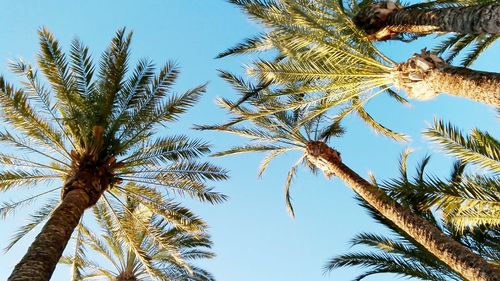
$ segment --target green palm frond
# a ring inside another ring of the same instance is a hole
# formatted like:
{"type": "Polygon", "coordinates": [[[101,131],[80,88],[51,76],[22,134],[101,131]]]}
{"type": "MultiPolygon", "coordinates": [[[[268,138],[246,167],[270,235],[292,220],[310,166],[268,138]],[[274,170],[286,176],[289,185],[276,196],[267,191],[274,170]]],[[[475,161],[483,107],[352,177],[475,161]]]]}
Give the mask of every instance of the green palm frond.
{"type": "MultiPolygon", "coordinates": [[[[450,280],[450,276],[449,275],[443,276],[442,272],[436,271],[429,269],[427,265],[418,263],[418,261],[405,259],[396,255],[393,255],[381,253],[356,253],[341,255],[331,259],[325,267],[325,270],[333,270],[338,268],[354,266],[371,268],[370,270],[363,273],[354,278],[353,280],[361,280],[375,274],[386,273],[393,273],[401,276],[418,278],[422,280],[450,280]]],[[[459,279],[451,279],[452,280],[461,280],[459,279]]]]}
{"type": "Polygon", "coordinates": [[[11,189],[15,187],[26,186],[33,186],[42,182],[48,182],[60,179],[61,175],[52,173],[45,173],[39,170],[26,171],[22,171],[4,171],[0,172],[0,190],[5,191],[11,189]]]}
{"type": "Polygon", "coordinates": [[[71,45],[70,58],[71,56],[71,62],[70,66],[75,76],[75,82],[79,92],[85,97],[88,97],[94,95],[96,90],[93,81],[93,77],[95,70],[91,57],[90,57],[88,48],[78,39],[74,39],[71,45]]]}
{"type": "Polygon", "coordinates": [[[61,188],[57,187],[41,193],[27,197],[17,201],[5,201],[1,203],[0,204],[0,218],[4,219],[11,215],[13,215],[16,211],[18,209],[29,206],[35,202],[38,198],[58,190],[61,188]]]}
{"type": "Polygon", "coordinates": [[[424,132],[424,135],[430,138],[434,142],[440,145],[445,152],[458,158],[463,162],[477,165],[481,168],[489,170],[496,173],[500,172],[500,146],[499,142],[486,132],[475,129],[468,135],[463,135],[461,131],[452,125],[436,119],[432,127],[431,127],[424,132]]]}
{"type": "Polygon", "coordinates": [[[452,184],[435,179],[430,179],[428,183],[425,199],[422,203],[428,208],[434,206],[442,210],[444,218],[452,224],[458,231],[464,231],[466,228],[484,225],[489,226],[496,227],[500,226],[500,199],[498,195],[500,191],[500,181],[496,178],[487,177],[478,175],[467,175],[462,177],[460,182],[452,184]]]}
{"type": "Polygon", "coordinates": [[[161,165],[171,161],[184,160],[188,160],[198,158],[205,154],[210,153],[210,147],[207,142],[197,139],[191,139],[186,136],[180,135],[178,136],[170,136],[157,139],[143,144],[141,148],[136,151],[136,153],[124,159],[127,163],[127,167],[131,167],[148,164],[151,165],[161,165]]]}
{"type": "Polygon", "coordinates": [[[201,219],[197,217],[189,210],[180,206],[179,204],[174,202],[175,201],[164,199],[165,196],[153,189],[136,184],[130,184],[122,188],[118,188],[122,194],[126,194],[130,198],[138,202],[141,202],[142,206],[150,212],[162,217],[171,224],[176,227],[188,231],[193,231],[202,229],[206,224],[201,219]]]}
{"type": "Polygon", "coordinates": [[[352,106],[359,117],[377,133],[384,135],[393,139],[397,141],[407,141],[408,137],[404,134],[396,132],[384,126],[378,122],[363,108],[361,104],[359,104],[358,98],[352,98],[353,103],[352,106]]]}
{"type": "Polygon", "coordinates": [[[453,63],[454,61],[459,55],[464,54],[464,55],[459,64],[464,67],[470,67],[475,60],[490,46],[497,40],[499,36],[494,34],[469,35],[457,34],[453,34],[434,47],[432,51],[440,55],[444,55],[445,60],[449,63],[453,63]]]}
{"type": "Polygon", "coordinates": [[[63,136],[50,125],[47,120],[38,114],[28,101],[28,97],[23,91],[14,89],[12,85],[6,84],[2,76],[0,78],[0,104],[3,111],[3,118],[6,123],[21,131],[25,134],[30,136],[34,139],[48,147],[50,147],[54,152],[59,153],[63,152],[62,156],[68,157],[69,153],[66,149],[63,143],[63,136]]]}
{"type": "Polygon", "coordinates": [[[266,34],[261,34],[247,39],[233,47],[217,55],[216,58],[222,58],[231,55],[250,53],[257,52],[262,52],[270,50],[274,48],[272,41],[268,38],[266,34]]]}
{"type": "Polygon", "coordinates": [[[401,175],[399,179],[394,179],[384,182],[383,186],[390,195],[397,198],[411,198],[415,203],[410,207],[415,212],[423,216],[428,220],[434,220],[434,216],[428,211],[433,208],[437,208],[441,213],[445,221],[454,227],[455,231],[462,232],[471,228],[484,227],[498,227],[500,223],[498,219],[500,208],[498,194],[500,190],[500,183],[495,175],[465,174],[464,172],[467,164],[474,164],[475,162],[460,161],[455,164],[448,180],[442,180],[438,178],[430,176],[426,176],[424,170],[431,157],[425,157],[422,162],[418,165],[416,175],[413,179],[409,179],[406,173],[406,160],[409,153],[404,153],[400,163],[401,175]],[[476,220],[473,216],[477,216],[476,220]]]}

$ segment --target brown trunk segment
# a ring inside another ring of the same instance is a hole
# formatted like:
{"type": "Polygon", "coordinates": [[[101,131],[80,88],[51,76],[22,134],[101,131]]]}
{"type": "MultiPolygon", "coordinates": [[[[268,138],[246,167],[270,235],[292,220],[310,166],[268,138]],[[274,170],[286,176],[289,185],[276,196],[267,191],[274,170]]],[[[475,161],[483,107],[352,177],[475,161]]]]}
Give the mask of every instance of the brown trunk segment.
{"type": "Polygon", "coordinates": [[[500,268],[490,264],[461,244],[445,235],[438,229],[424,219],[414,214],[409,210],[388,197],[382,190],[372,185],[357,174],[341,162],[338,152],[332,149],[322,142],[314,141],[307,144],[307,156],[310,161],[327,175],[335,175],[341,179],[372,206],[388,219],[394,223],[438,258],[460,274],[470,280],[479,281],[496,281],[500,280],[500,268]]]}
{"type": "Polygon", "coordinates": [[[89,205],[90,199],[87,193],[81,189],[76,189],[67,193],[62,201],[52,214],[50,218],[34,241],[21,261],[17,264],[8,280],[11,281],[48,281],[51,277],[54,270],[71,236],[73,231],[78,224],[85,210],[89,205]]]}
{"type": "Polygon", "coordinates": [[[484,104],[488,104],[496,107],[500,107],[500,74],[487,72],[477,71],[461,67],[448,66],[443,68],[430,71],[427,75],[424,81],[436,93],[447,93],[451,95],[467,98],[484,104]]]}
{"type": "Polygon", "coordinates": [[[449,65],[441,59],[434,55],[428,52],[424,49],[421,54],[414,54],[408,61],[397,66],[395,70],[398,85],[403,88],[409,97],[421,100],[428,100],[442,93],[446,93],[452,95],[471,99],[481,103],[491,105],[496,107],[500,107],[500,74],[469,69],[461,67],[456,67],[449,65]]]}

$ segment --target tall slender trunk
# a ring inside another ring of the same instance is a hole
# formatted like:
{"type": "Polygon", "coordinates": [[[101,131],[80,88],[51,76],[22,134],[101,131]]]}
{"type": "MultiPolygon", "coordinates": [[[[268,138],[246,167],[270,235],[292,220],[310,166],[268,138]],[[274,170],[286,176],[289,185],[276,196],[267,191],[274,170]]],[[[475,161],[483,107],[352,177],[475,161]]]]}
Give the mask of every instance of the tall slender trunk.
{"type": "Polygon", "coordinates": [[[390,1],[385,1],[369,5],[355,16],[353,20],[356,25],[367,33],[370,40],[386,40],[394,37],[401,33],[409,33],[428,34],[434,32],[454,32],[464,34],[486,34],[484,33],[496,34],[500,33],[500,3],[494,2],[464,7],[447,8],[437,9],[415,9],[402,7],[397,4],[390,1]]]}
{"type": "Polygon", "coordinates": [[[51,277],[54,270],[75,228],[78,224],[85,210],[89,206],[90,199],[87,193],[81,189],[76,189],[67,193],[59,205],[55,210],[20,262],[17,264],[8,280],[11,281],[48,281],[51,277]]]}
{"type": "Polygon", "coordinates": [[[430,53],[424,49],[421,54],[415,54],[406,62],[399,65],[395,68],[394,76],[399,86],[403,88],[409,97],[421,100],[428,100],[442,93],[446,93],[452,95],[466,98],[497,107],[500,107],[500,74],[473,70],[461,67],[456,67],[449,65],[441,59],[430,53]]]}
{"type": "Polygon", "coordinates": [[[490,264],[456,241],[445,235],[438,229],[424,219],[413,213],[409,209],[402,206],[390,198],[380,189],[365,180],[341,162],[338,152],[332,149],[322,142],[310,142],[307,146],[307,154],[310,161],[327,175],[335,175],[341,179],[372,206],[427,249],[439,259],[448,265],[454,270],[469,280],[480,281],[496,281],[500,280],[500,268],[490,264]]]}

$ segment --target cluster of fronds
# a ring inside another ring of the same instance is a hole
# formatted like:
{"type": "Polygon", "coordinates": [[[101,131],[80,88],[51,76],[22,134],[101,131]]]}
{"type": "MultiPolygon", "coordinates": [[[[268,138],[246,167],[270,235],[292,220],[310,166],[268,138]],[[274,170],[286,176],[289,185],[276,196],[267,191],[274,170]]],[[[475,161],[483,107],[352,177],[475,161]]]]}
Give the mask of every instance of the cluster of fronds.
{"type": "MultiPolygon", "coordinates": [[[[132,200],[128,200],[125,207],[116,210],[99,203],[94,209],[94,215],[104,234],[98,235],[89,230],[82,223],[78,228],[75,237],[75,249],[71,256],[64,256],[60,262],[72,266],[72,281],[89,280],[97,278],[105,278],[109,280],[116,280],[118,276],[129,274],[138,280],[171,280],[210,281],[214,280],[210,273],[192,264],[191,261],[199,259],[211,258],[215,255],[209,251],[212,244],[209,236],[203,231],[189,231],[175,227],[162,217],[151,213],[148,209],[132,200]],[[89,250],[100,255],[109,262],[110,268],[88,259],[86,254],[89,250]]],[[[193,229],[198,229],[205,224],[191,215],[188,210],[184,210],[186,221],[185,225],[193,229]]]]}
{"type": "MultiPolygon", "coordinates": [[[[345,106],[341,113],[342,117],[350,113],[356,113],[377,132],[399,141],[405,140],[405,136],[388,129],[380,124],[365,111],[363,107],[370,99],[385,92],[400,102],[407,103],[392,87],[395,81],[391,73],[396,64],[378,51],[358,30],[340,6],[331,1],[308,1],[302,0],[264,1],[241,0],[232,2],[239,6],[254,19],[266,27],[266,32],[256,37],[247,39],[242,43],[222,53],[218,57],[270,50],[278,51],[274,59],[259,59],[249,66],[248,73],[252,75],[259,81],[259,85],[272,86],[272,91],[267,95],[278,96],[300,94],[306,95],[300,103],[293,101],[272,107],[260,114],[267,114],[274,111],[294,109],[308,106],[316,109],[307,113],[309,120],[337,106],[345,106]]],[[[253,92],[249,92],[239,102],[243,102],[253,92]]],[[[262,87],[257,87],[253,94],[259,91],[262,87]]]]}

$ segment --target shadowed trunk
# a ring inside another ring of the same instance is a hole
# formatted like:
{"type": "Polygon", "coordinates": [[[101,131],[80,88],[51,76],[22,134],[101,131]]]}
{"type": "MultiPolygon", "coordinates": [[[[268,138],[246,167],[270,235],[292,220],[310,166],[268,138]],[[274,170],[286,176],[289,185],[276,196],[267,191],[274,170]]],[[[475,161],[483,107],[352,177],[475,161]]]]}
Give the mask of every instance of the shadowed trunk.
{"type": "Polygon", "coordinates": [[[315,166],[323,171],[325,175],[329,176],[334,175],[341,179],[366,201],[377,210],[418,242],[438,258],[460,274],[470,280],[479,281],[496,281],[500,280],[500,268],[490,264],[456,241],[445,235],[437,228],[424,219],[413,213],[409,209],[402,206],[387,196],[382,190],[371,184],[358,175],[348,167],[341,162],[338,152],[332,149],[322,142],[310,142],[307,146],[307,157],[315,166]]]}
{"type": "Polygon", "coordinates": [[[8,280],[11,281],[48,281],[51,277],[54,270],[75,228],[78,224],[85,210],[89,205],[90,199],[86,192],[81,189],[76,189],[68,192],[60,204],[54,211],[51,216],[22,259],[16,266],[8,280]]]}
{"type": "Polygon", "coordinates": [[[434,32],[454,32],[464,34],[486,34],[484,33],[496,34],[500,33],[500,3],[496,2],[464,7],[447,8],[437,9],[406,9],[394,3],[388,1],[370,5],[355,16],[353,20],[358,27],[366,32],[371,40],[385,40],[390,39],[403,32],[410,33],[428,34],[434,32]]]}
{"type": "Polygon", "coordinates": [[[500,3],[497,2],[465,7],[436,9],[434,10],[414,9],[407,10],[403,9],[396,11],[387,18],[387,26],[435,26],[439,32],[453,32],[465,34],[483,34],[485,33],[496,34],[500,33],[500,3]]]}
{"type": "Polygon", "coordinates": [[[421,100],[428,100],[442,93],[446,93],[452,95],[471,99],[481,103],[491,105],[496,107],[500,107],[500,74],[496,73],[477,71],[461,67],[456,67],[449,65],[441,59],[423,50],[421,54],[416,54],[406,62],[399,65],[395,71],[395,75],[398,85],[403,88],[409,97],[421,100]]]}

